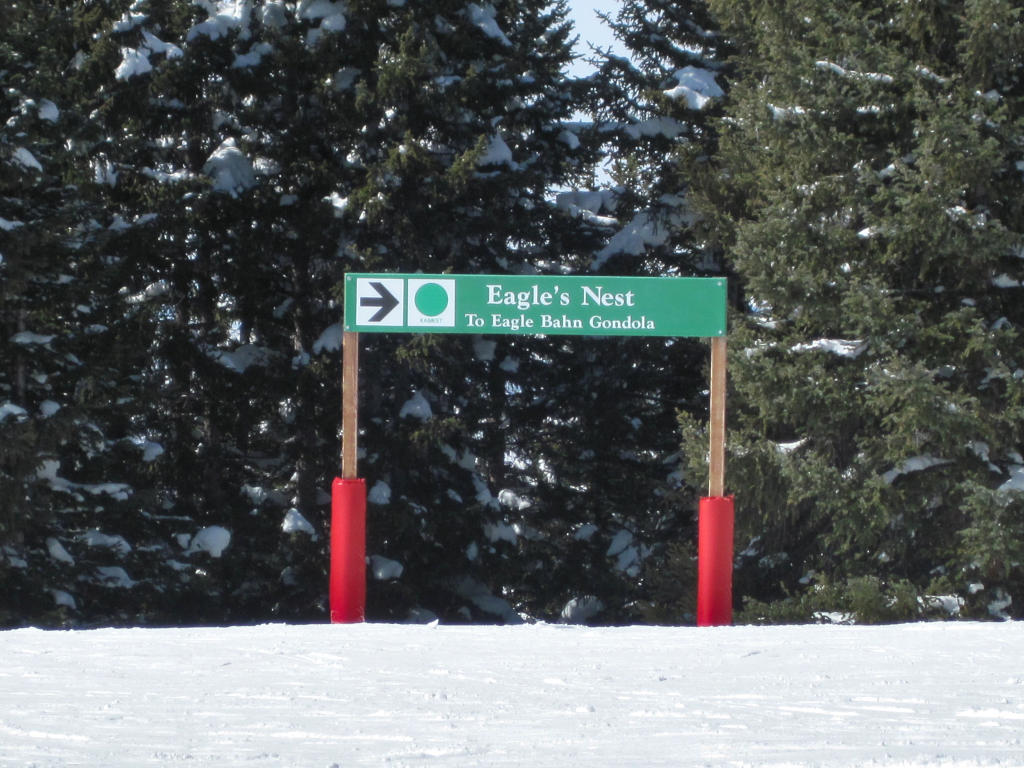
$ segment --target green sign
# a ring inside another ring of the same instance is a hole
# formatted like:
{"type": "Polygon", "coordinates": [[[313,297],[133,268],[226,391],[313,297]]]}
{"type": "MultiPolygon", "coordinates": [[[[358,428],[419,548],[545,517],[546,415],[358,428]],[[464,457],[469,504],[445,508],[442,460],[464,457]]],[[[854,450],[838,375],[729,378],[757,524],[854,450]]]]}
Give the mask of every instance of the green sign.
{"type": "Polygon", "coordinates": [[[718,337],[726,334],[726,280],[722,278],[645,278],[641,277],[382,274],[352,274],[346,274],[344,318],[345,331],[364,332],[581,335],[718,337]]]}

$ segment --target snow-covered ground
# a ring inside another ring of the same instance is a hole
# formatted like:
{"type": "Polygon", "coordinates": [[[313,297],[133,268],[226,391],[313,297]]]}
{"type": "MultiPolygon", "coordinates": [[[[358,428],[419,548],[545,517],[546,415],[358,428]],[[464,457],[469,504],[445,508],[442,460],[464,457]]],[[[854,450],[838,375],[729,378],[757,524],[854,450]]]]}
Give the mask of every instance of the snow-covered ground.
{"type": "Polygon", "coordinates": [[[544,625],[508,627],[274,625],[236,628],[0,632],[0,765],[9,766],[411,766],[954,766],[1024,766],[1024,623],[951,623],[882,627],[590,628],[544,625]]]}

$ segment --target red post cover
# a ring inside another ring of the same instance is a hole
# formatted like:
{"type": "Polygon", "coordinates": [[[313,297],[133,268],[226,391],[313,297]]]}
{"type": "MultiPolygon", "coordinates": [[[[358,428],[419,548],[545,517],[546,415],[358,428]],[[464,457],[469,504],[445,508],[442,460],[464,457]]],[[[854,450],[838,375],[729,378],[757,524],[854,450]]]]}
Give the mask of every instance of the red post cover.
{"type": "Polygon", "coordinates": [[[697,626],[713,626],[730,625],[732,621],[732,588],[734,521],[734,497],[730,496],[702,497],[699,505],[697,626]]]}
{"type": "Polygon", "coordinates": [[[364,480],[335,478],[332,488],[332,516],[330,538],[330,560],[329,605],[331,623],[356,623],[364,621],[366,597],[366,504],[367,493],[364,480]]]}

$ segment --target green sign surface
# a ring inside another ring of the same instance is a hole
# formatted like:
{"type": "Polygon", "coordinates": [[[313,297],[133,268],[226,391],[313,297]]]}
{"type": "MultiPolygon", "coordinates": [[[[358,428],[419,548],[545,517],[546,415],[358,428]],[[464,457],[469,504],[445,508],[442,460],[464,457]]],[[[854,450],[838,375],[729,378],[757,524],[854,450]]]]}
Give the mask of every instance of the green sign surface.
{"type": "Polygon", "coordinates": [[[722,278],[666,278],[574,276],[375,274],[346,274],[345,288],[344,325],[346,331],[365,332],[581,335],[622,336],[705,337],[726,335],[726,280],[722,278]]]}

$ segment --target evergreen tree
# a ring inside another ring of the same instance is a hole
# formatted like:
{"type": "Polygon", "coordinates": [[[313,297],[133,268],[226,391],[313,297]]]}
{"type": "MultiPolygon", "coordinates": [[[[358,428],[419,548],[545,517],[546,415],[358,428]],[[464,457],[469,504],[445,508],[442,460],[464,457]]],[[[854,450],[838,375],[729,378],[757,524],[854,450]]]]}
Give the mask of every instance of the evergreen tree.
{"type": "MultiPolygon", "coordinates": [[[[737,316],[732,336],[729,483],[737,495],[740,560],[736,593],[771,601],[791,593],[798,608],[814,604],[816,585],[872,592],[883,602],[899,590],[916,594],[954,593],[965,602],[964,615],[1019,614],[1020,570],[1024,506],[1019,491],[1021,467],[1021,219],[1020,126],[1022,111],[1020,10],[1001,0],[911,3],[711,2],[739,53],[717,161],[720,183],[705,186],[707,221],[722,237],[749,300],[749,311],[737,316]]],[[[704,443],[701,426],[690,422],[688,446],[704,443]]],[[[921,605],[904,599],[905,616],[916,615],[921,605]]]]}
{"type": "Polygon", "coordinates": [[[88,552],[99,539],[82,539],[84,518],[125,504],[132,490],[97,468],[126,447],[110,435],[109,426],[94,408],[96,392],[106,386],[102,375],[90,365],[91,351],[101,344],[107,330],[100,312],[104,265],[93,247],[103,237],[94,218],[96,211],[82,195],[81,184],[88,169],[78,156],[88,133],[79,110],[80,86],[75,64],[94,18],[79,18],[76,3],[20,3],[4,7],[0,73],[9,118],[0,131],[0,362],[0,533],[4,582],[0,624],[17,624],[31,617],[54,624],[75,619],[87,606],[80,594],[79,584],[106,582],[88,552]]]}
{"type": "Polygon", "coordinates": [[[701,175],[716,146],[714,120],[721,112],[729,51],[728,41],[719,34],[704,0],[676,3],[659,0],[625,0],[610,27],[628,51],[628,57],[604,53],[599,73],[593,77],[592,105],[610,149],[612,181],[617,185],[616,214],[630,225],[597,254],[599,264],[610,259],[624,269],[636,269],[630,261],[643,254],[646,269],[655,274],[720,270],[718,254],[708,245],[699,229],[693,227],[698,217],[690,197],[693,179],[701,175]]]}
{"type": "MultiPolygon", "coordinates": [[[[150,616],[197,620],[322,615],[326,583],[327,491],[337,463],[340,306],[330,292],[346,270],[515,272],[560,268],[552,243],[589,247],[551,199],[551,189],[586,171],[588,149],[565,126],[575,99],[562,74],[570,53],[563,7],[524,2],[495,6],[456,2],[427,9],[390,3],[149,3],[124,5],[82,67],[105,83],[90,109],[98,132],[90,156],[105,172],[93,191],[105,203],[108,273],[118,286],[110,311],[111,341],[138,390],[117,400],[148,452],[147,514],[120,521],[126,541],[155,555],[131,579],[161,585],[160,595],[143,608],[150,616]]],[[[364,472],[371,480],[370,554],[403,562],[404,579],[375,586],[370,609],[398,619],[420,605],[448,616],[516,617],[510,605],[491,595],[511,581],[506,523],[499,503],[512,419],[495,417],[515,383],[516,361],[536,355],[523,340],[364,339],[364,472]]]]}
{"type": "MultiPolygon", "coordinates": [[[[343,213],[356,234],[349,247],[360,270],[531,274],[574,271],[582,267],[597,235],[566,216],[555,203],[553,191],[588,175],[594,148],[570,124],[577,97],[565,71],[572,55],[564,4],[528,1],[487,4],[452,2],[423,7],[412,4],[374,14],[389,16],[377,57],[358,83],[360,107],[368,112],[365,146],[355,153],[366,177],[343,213]]],[[[549,340],[514,337],[364,337],[363,376],[373,382],[364,392],[366,462],[362,465],[371,485],[370,545],[372,553],[399,560],[407,568],[402,583],[381,586],[371,599],[395,617],[419,605],[447,618],[518,620],[519,611],[534,615],[549,608],[528,587],[530,527],[553,515],[564,531],[573,511],[536,502],[534,489],[521,467],[536,460],[535,443],[543,441],[542,419],[554,419],[565,399],[553,394],[559,374],[551,353],[564,347],[549,340]]]]}
{"type": "Polygon", "coordinates": [[[136,356],[140,393],[138,419],[157,455],[151,466],[151,499],[161,513],[145,535],[162,539],[162,567],[180,570],[152,615],[195,620],[320,617],[325,609],[327,492],[335,463],[339,361],[316,358],[316,352],[332,347],[338,312],[330,293],[343,257],[335,203],[351,181],[343,147],[359,129],[350,72],[367,57],[370,42],[346,30],[344,7],[330,3],[135,3],[113,24],[106,38],[117,57],[98,63],[112,75],[96,109],[106,139],[93,150],[116,169],[116,180],[103,192],[118,234],[109,247],[119,268],[118,339],[136,356]]]}
{"type": "MultiPolygon", "coordinates": [[[[618,122],[615,135],[635,142],[631,193],[590,191],[599,144],[614,133],[573,122],[582,87],[566,77],[571,33],[563,4],[529,0],[421,5],[379,0],[264,2],[114,0],[50,5],[53,14],[19,12],[6,46],[21,57],[9,78],[23,120],[7,123],[5,172],[4,231],[36,234],[4,249],[5,390],[6,471],[20,486],[10,510],[57,510],[56,523],[32,530],[30,547],[3,550],[35,595],[79,606],[79,622],[210,621],[323,617],[326,592],[328,489],[337,464],[341,276],[346,271],[675,274],[706,264],[705,247],[677,227],[687,182],[657,155],[704,128],[670,135],[635,126],[667,125],[657,112],[684,104],[663,99],[618,122]],[[35,37],[61,44],[42,66],[27,54],[35,37]],[[666,232],[634,249],[617,229],[666,232]],[[28,358],[38,392],[18,391],[28,358]],[[60,111],[59,131],[47,124],[51,101],[60,111]],[[617,196],[620,224],[608,217],[617,196]]],[[[402,619],[422,608],[451,619],[586,616],[600,601],[606,620],[633,618],[644,588],[641,564],[653,545],[675,538],[689,485],[680,483],[669,415],[702,384],[699,347],[680,343],[511,337],[376,337],[363,339],[363,472],[370,484],[371,614],[402,619]],[[404,576],[385,566],[383,557],[403,563],[404,576]]],[[[672,58],[653,77],[651,94],[683,87],[672,58]]],[[[699,124],[698,111],[686,107],[674,125],[699,124]]],[[[35,607],[13,613],[46,621],[35,607]]],[[[678,162],[701,164],[702,150],[678,162]]]]}
{"type": "MultiPolygon", "coordinates": [[[[581,425],[580,436],[594,430],[580,455],[565,449],[546,460],[569,479],[561,490],[562,502],[577,511],[580,528],[573,538],[575,552],[565,558],[564,568],[578,575],[577,585],[602,583],[606,619],[678,620],[673,608],[692,591],[693,577],[677,577],[692,570],[693,510],[703,489],[679,470],[677,409],[706,415],[707,343],[696,339],[597,340],[580,346],[578,367],[586,371],[580,379],[566,383],[564,397],[569,413],[565,425],[581,425]],[[568,396],[572,385],[586,390],[586,398],[568,396]]],[[[704,2],[669,3],[658,0],[628,0],[609,24],[629,56],[603,54],[595,61],[601,68],[589,81],[588,103],[595,120],[594,131],[609,158],[610,187],[599,194],[565,196],[585,219],[602,221],[609,231],[588,267],[599,274],[654,276],[721,274],[721,265],[715,245],[699,227],[692,199],[695,180],[704,174],[717,140],[713,120],[719,114],[725,87],[727,43],[717,32],[704,2]]],[[[559,443],[569,446],[568,428],[559,443]]]]}

